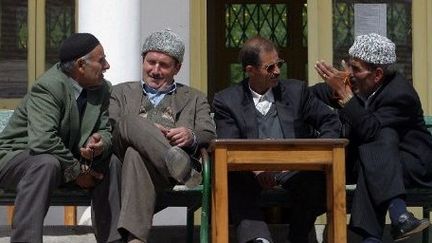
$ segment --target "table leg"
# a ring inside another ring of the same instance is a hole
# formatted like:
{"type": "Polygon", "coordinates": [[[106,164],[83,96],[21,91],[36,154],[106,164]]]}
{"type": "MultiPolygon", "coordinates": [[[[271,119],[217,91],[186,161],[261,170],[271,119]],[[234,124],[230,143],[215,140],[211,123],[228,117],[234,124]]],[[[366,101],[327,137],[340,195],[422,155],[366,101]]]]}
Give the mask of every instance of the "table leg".
{"type": "Polygon", "coordinates": [[[213,159],[214,165],[214,171],[212,194],[212,243],[228,243],[228,199],[227,158],[227,154],[226,149],[220,149],[216,148],[214,154],[214,158],[218,158],[218,160],[213,159]]]}
{"type": "Polygon", "coordinates": [[[340,242],[347,242],[346,219],[346,202],[345,179],[345,161],[344,156],[345,156],[343,148],[334,148],[333,151],[334,156],[332,165],[327,170],[327,197],[328,219],[328,232],[329,242],[339,243],[340,242]]]}

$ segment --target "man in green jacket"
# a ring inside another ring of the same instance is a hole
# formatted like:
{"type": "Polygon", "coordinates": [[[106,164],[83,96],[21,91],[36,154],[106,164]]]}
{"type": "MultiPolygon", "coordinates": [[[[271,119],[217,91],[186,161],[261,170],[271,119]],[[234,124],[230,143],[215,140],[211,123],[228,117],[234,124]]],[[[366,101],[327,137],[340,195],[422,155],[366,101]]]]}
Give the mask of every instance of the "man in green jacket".
{"type": "Polygon", "coordinates": [[[110,66],[105,58],[104,50],[100,43],[93,35],[86,33],[76,33],[67,38],[60,47],[59,56],[60,61],[39,78],[14,112],[8,124],[0,136],[0,187],[16,190],[15,210],[12,226],[11,242],[42,242],[43,226],[44,218],[48,210],[52,193],[55,189],[66,184],[75,184],[91,192],[94,215],[93,222],[98,243],[119,240],[120,236],[116,230],[119,207],[119,192],[117,188],[116,175],[120,167],[120,161],[115,157],[111,158],[111,139],[108,115],[108,108],[110,93],[110,84],[104,80],[103,74],[110,66]]]}

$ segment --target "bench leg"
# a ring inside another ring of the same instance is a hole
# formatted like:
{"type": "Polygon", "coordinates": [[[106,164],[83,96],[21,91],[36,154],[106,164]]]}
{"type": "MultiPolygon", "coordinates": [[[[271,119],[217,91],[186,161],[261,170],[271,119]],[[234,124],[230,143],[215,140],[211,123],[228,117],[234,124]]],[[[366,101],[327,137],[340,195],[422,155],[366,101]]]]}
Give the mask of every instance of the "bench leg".
{"type": "Polygon", "coordinates": [[[75,206],[65,206],[64,209],[64,225],[77,225],[77,207],[75,206]]]}
{"type": "Polygon", "coordinates": [[[194,210],[191,208],[187,208],[187,241],[185,242],[192,243],[193,243],[194,225],[194,210]]]}
{"type": "Polygon", "coordinates": [[[14,212],[15,207],[13,206],[7,206],[7,221],[8,225],[12,225],[12,223],[14,212]]]}

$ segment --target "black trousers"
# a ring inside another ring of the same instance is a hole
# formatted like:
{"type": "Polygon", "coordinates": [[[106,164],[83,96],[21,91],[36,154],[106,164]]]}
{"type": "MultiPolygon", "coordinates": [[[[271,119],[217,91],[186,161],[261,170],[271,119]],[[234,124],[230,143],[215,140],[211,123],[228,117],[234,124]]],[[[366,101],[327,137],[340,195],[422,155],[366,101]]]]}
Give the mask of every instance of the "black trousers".
{"type": "MultiPolygon", "coordinates": [[[[286,172],[278,176],[282,187],[288,192],[290,203],[288,214],[289,219],[285,220],[290,224],[289,239],[291,243],[303,243],[308,242],[308,237],[317,217],[326,211],[325,175],[321,172],[305,171],[303,172],[286,172]]],[[[273,242],[270,232],[267,225],[264,220],[264,216],[258,202],[262,189],[252,172],[229,172],[229,210],[231,223],[237,226],[237,238],[240,243],[244,243],[259,237],[265,238],[273,242]]]]}
{"type": "MultiPolygon", "coordinates": [[[[52,192],[62,184],[62,173],[59,161],[51,154],[30,155],[29,151],[24,151],[9,161],[6,165],[0,172],[0,187],[7,189],[14,189],[17,193],[15,201],[15,213],[13,218],[12,227],[11,242],[42,242],[43,228],[43,223],[49,207],[52,192]]],[[[108,160],[105,166],[101,166],[100,169],[105,169],[104,179],[91,191],[92,205],[92,221],[96,236],[97,242],[108,242],[120,239],[120,234],[116,231],[120,205],[119,181],[121,170],[121,163],[114,155],[109,162],[108,160]]]]}

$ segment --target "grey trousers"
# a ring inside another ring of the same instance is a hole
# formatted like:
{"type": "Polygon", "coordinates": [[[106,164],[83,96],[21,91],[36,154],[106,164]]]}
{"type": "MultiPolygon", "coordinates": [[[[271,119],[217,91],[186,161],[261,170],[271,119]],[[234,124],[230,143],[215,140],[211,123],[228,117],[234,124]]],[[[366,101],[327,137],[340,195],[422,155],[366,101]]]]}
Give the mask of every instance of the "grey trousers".
{"type": "MultiPolygon", "coordinates": [[[[55,157],[49,154],[30,155],[29,151],[24,151],[9,161],[6,165],[0,172],[0,188],[15,189],[17,193],[15,201],[15,213],[13,218],[12,227],[11,242],[42,242],[43,228],[43,223],[50,204],[50,199],[53,191],[61,185],[62,181],[62,175],[60,163],[55,157]]],[[[97,242],[107,242],[120,239],[121,237],[116,228],[120,206],[119,187],[117,182],[120,175],[121,164],[117,157],[112,157],[109,167],[107,162],[105,178],[91,191],[93,215],[93,224],[96,235],[97,242]]]]}
{"type": "Polygon", "coordinates": [[[118,227],[121,233],[130,233],[139,239],[145,242],[147,241],[152,224],[153,215],[155,212],[155,206],[158,194],[167,188],[171,188],[175,185],[170,179],[168,170],[163,157],[171,146],[168,141],[154,124],[148,120],[137,116],[127,116],[118,122],[118,126],[114,133],[113,142],[115,152],[123,162],[122,170],[121,193],[121,208],[118,227]]]}

